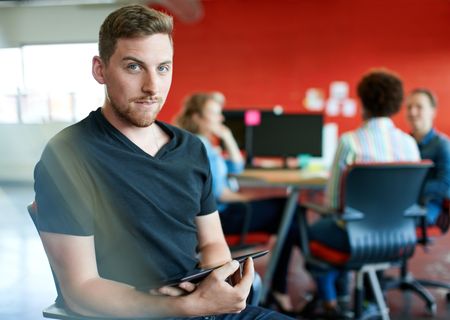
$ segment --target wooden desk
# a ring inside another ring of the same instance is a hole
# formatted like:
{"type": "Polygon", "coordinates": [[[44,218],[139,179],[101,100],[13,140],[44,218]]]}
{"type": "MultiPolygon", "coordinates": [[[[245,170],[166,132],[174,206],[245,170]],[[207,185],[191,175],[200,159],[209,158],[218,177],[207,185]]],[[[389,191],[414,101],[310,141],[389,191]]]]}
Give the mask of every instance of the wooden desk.
{"type": "Polygon", "coordinates": [[[299,195],[301,190],[322,189],[324,188],[328,179],[328,173],[323,171],[316,172],[312,172],[304,170],[280,169],[246,169],[244,172],[236,177],[240,185],[252,187],[288,187],[288,196],[284,210],[283,215],[277,234],[277,240],[272,250],[270,259],[264,274],[261,298],[261,303],[266,303],[267,294],[271,284],[276,265],[278,261],[280,253],[288,232],[298,201],[299,195]]]}
{"type": "Polygon", "coordinates": [[[305,170],[281,169],[246,169],[239,175],[234,176],[238,179],[239,183],[245,186],[268,187],[297,187],[303,189],[322,189],[325,185],[328,178],[328,172],[324,171],[316,171],[312,172],[305,170]]]}

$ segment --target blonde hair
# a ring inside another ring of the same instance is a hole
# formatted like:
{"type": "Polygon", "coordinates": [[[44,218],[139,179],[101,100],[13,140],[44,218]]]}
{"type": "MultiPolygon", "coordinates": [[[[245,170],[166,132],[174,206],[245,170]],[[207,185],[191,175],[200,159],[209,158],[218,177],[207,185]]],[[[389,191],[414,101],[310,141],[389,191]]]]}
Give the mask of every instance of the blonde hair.
{"type": "Polygon", "coordinates": [[[188,96],[185,100],[182,108],[176,117],[174,122],[178,126],[186,130],[195,134],[199,133],[199,128],[197,123],[194,119],[194,115],[202,116],[207,102],[211,100],[223,106],[224,106],[225,102],[225,98],[223,94],[219,92],[199,92],[188,96]]]}

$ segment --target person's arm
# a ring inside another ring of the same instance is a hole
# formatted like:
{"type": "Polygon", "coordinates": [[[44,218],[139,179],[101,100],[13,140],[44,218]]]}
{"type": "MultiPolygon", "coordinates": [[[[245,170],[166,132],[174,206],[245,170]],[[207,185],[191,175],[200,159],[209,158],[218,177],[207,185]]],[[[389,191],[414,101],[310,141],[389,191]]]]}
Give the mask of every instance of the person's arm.
{"type": "Polygon", "coordinates": [[[232,162],[236,164],[243,164],[244,160],[240,151],[237,143],[230,129],[224,125],[222,125],[216,130],[215,134],[223,143],[225,150],[228,154],[228,159],[232,162]]]}
{"type": "Polygon", "coordinates": [[[102,278],[98,274],[95,255],[94,236],[78,236],[41,232],[41,237],[52,267],[57,277],[66,303],[70,310],[83,315],[92,316],[139,317],[162,315],[166,316],[185,314],[177,298],[154,296],[138,291],[131,286],[102,278]]]}
{"type": "MultiPolygon", "coordinates": [[[[41,237],[52,267],[57,277],[66,303],[70,310],[85,316],[125,317],[130,318],[162,316],[199,316],[222,313],[238,312],[245,307],[245,302],[253,277],[253,267],[250,261],[245,269],[244,275],[240,283],[234,287],[230,286],[225,280],[236,271],[239,265],[236,261],[227,263],[213,272],[192,293],[182,296],[158,296],[147,293],[141,292],[126,284],[102,278],[98,274],[95,257],[94,236],[78,236],[41,232],[41,237]]],[[[211,231],[215,231],[212,225],[211,231]]],[[[206,240],[211,238],[206,236],[206,240]]]]}
{"type": "Polygon", "coordinates": [[[222,189],[222,193],[220,195],[219,200],[224,203],[237,202],[247,202],[253,199],[251,196],[240,192],[235,192],[230,189],[231,188],[226,187],[222,189]]]}
{"type": "Polygon", "coordinates": [[[246,304],[246,300],[251,288],[254,277],[254,271],[253,260],[250,258],[245,262],[241,279],[233,278],[235,284],[231,285],[227,282],[227,278],[234,274],[239,269],[239,263],[236,261],[231,261],[231,255],[225,240],[217,210],[215,213],[197,217],[196,220],[198,231],[199,248],[200,252],[202,266],[216,266],[228,261],[223,267],[215,270],[204,280],[199,285],[189,296],[192,296],[197,303],[207,310],[205,314],[213,314],[234,313],[239,312],[245,308],[246,304]]]}
{"type": "Polygon", "coordinates": [[[349,144],[348,140],[348,136],[344,134],[339,141],[339,142],[334,158],[332,166],[330,169],[330,177],[328,181],[325,194],[326,194],[326,201],[325,205],[329,207],[334,209],[339,207],[340,193],[340,185],[341,179],[343,172],[349,164],[353,163],[355,156],[353,151],[349,144]]]}
{"type": "Polygon", "coordinates": [[[223,233],[218,212],[216,212],[209,214],[196,217],[196,221],[198,232],[198,239],[199,243],[198,247],[200,254],[200,266],[204,268],[214,267],[225,264],[226,262],[231,261],[231,254],[223,233]]]}

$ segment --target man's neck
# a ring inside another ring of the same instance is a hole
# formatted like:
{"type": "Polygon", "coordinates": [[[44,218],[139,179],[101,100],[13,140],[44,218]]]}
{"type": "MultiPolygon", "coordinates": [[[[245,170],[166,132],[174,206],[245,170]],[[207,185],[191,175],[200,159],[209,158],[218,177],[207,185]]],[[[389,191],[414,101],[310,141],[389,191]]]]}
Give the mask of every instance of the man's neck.
{"type": "Polygon", "coordinates": [[[432,128],[427,129],[429,130],[416,130],[412,131],[412,135],[417,142],[420,143],[423,139],[432,129],[432,128]]]}
{"type": "Polygon", "coordinates": [[[141,149],[147,153],[153,156],[159,151],[160,147],[167,142],[162,138],[164,138],[162,132],[156,123],[152,123],[150,126],[144,127],[138,127],[131,124],[126,121],[119,116],[113,111],[111,107],[107,107],[103,106],[101,110],[103,115],[109,123],[113,126],[131,141],[141,149]]]}

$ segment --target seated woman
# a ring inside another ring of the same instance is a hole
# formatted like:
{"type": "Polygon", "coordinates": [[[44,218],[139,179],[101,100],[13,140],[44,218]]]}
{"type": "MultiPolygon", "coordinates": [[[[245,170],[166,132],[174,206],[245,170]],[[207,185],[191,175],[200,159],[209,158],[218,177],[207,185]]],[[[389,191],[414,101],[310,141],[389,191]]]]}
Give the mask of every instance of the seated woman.
{"type": "MultiPolygon", "coordinates": [[[[249,226],[249,231],[261,231],[276,234],[282,217],[286,201],[285,197],[262,198],[262,196],[256,194],[239,192],[233,188],[228,177],[229,173],[238,174],[244,169],[244,161],[236,142],[230,130],[223,124],[224,118],[222,111],[225,101],[224,96],[216,91],[211,93],[196,93],[187,98],[182,109],[176,119],[177,125],[197,135],[201,139],[205,146],[209,160],[213,179],[213,191],[217,200],[224,234],[236,234],[241,232],[247,210],[251,210],[252,214],[249,226]],[[221,149],[211,142],[221,140],[228,158],[224,159],[221,149]]],[[[287,313],[293,311],[292,303],[287,293],[287,273],[292,250],[294,246],[299,244],[299,234],[298,223],[293,221],[286,239],[275,270],[271,288],[271,298],[280,310],[287,313]]]]}
{"type": "MultiPolygon", "coordinates": [[[[340,139],[331,170],[326,192],[327,205],[331,208],[338,208],[340,199],[339,188],[342,175],[346,167],[353,163],[370,162],[419,161],[420,157],[418,148],[413,138],[409,135],[396,128],[390,117],[396,114],[400,109],[403,98],[403,88],[402,81],[394,74],[381,70],[375,70],[364,76],[360,81],[357,88],[357,92],[361,102],[363,123],[358,129],[343,134],[340,139]]],[[[332,313],[337,311],[337,296],[342,297],[344,301],[348,296],[348,273],[335,271],[324,273],[311,271],[316,281],[319,295],[322,300],[325,311],[332,313]]],[[[310,240],[315,240],[335,250],[349,252],[350,246],[344,222],[330,217],[321,219],[310,227],[309,234],[310,240]]]]}

